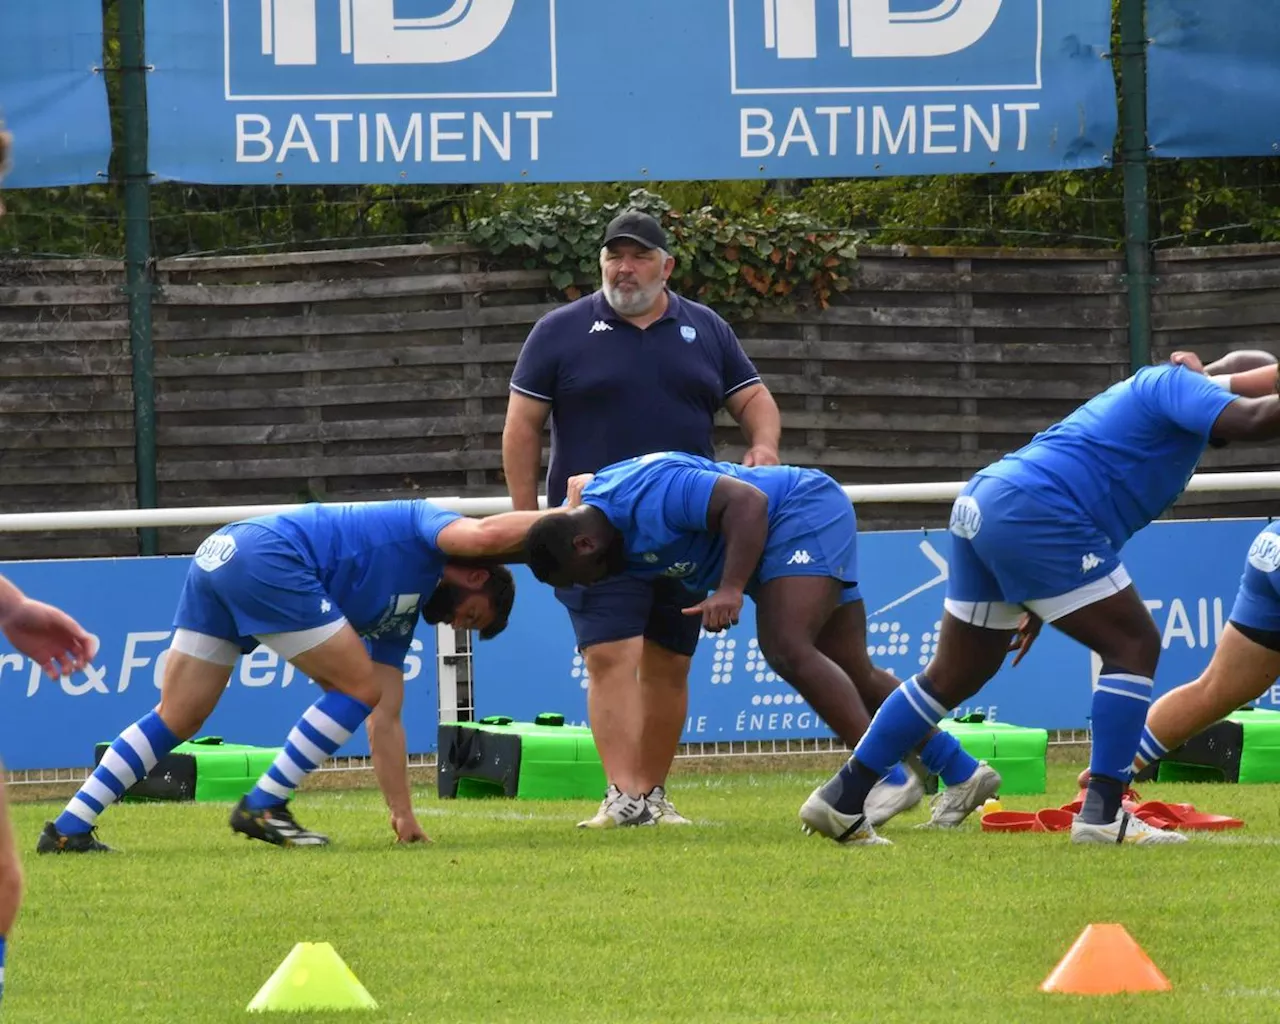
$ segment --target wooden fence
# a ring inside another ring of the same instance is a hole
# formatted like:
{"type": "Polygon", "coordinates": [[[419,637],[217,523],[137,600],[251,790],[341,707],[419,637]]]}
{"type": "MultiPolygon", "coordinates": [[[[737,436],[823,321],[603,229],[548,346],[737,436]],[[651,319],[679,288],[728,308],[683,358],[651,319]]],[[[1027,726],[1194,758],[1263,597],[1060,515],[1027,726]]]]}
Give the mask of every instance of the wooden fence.
{"type": "MultiPolygon", "coordinates": [[[[473,250],[440,246],[160,261],[155,318],[159,498],[163,506],[503,493],[500,440],[509,375],[528,328],[557,302],[542,271],[491,269],[473,250]]],[[[783,460],[823,468],[844,483],[963,479],[1127,373],[1129,356],[1123,260],[1113,252],[867,249],[852,273],[853,287],[826,309],[735,325],[784,412],[783,460]]],[[[121,267],[111,262],[0,262],[0,371],[8,471],[0,477],[0,510],[13,511],[124,507],[135,504],[131,369],[121,267]]],[[[1280,248],[1166,253],[1158,262],[1157,351],[1196,346],[1210,355],[1235,344],[1266,344],[1280,318],[1280,248]]],[[[133,553],[137,540],[128,530],[70,535],[0,537],[0,558],[133,553]]],[[[866,528],[915,527],[945,523],[946,506],[864,505],[859,517],[866,528]]],[[[1255,449],[1211,454],[1210,468],[1269,467],[1271,452],[1255,449]]],[[[205,529],[161,531],[162,551],[190,552],[205,529]]],[[[1215,500],[1206,505],[1188,500],[1182,512],[1252,512],[1266,505],[1215,500]]],[[[741,453],[740,437],[726,418],[717,429],[726,458],[741,453]]]]}

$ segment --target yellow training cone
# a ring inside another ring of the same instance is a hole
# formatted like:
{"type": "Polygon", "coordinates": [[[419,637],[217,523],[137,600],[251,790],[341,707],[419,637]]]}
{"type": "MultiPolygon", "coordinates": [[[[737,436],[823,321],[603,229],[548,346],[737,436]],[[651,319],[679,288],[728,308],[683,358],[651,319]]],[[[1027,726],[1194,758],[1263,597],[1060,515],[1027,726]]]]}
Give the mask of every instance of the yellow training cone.
{"type": "Polygon", "coordinates": [[[248,1012],[320,1010],[377,1009],[376,1002],[329,942],[311,943],[302,942],[295,945],[289,954],[261,988],[247,1007],[248,1012]]]}

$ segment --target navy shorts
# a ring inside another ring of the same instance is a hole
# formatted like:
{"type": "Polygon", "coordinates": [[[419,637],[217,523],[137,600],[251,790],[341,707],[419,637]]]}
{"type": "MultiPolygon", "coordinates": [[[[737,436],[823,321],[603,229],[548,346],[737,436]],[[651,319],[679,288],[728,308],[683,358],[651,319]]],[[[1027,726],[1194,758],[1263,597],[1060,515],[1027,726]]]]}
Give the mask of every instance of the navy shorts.
{"type": "Polygon", "coordinates": [[[705,595],[689,590],[677,581],[669,579],[642,580],[627,576],[614,576],[588,587],[556,588],[556,596],[568,610],[575,633],[579,650],[595,645],[641,636],[677,654],[693,656],[701,628],[701,615],[683,615],[682,610],[698,603],[705,595]]]}

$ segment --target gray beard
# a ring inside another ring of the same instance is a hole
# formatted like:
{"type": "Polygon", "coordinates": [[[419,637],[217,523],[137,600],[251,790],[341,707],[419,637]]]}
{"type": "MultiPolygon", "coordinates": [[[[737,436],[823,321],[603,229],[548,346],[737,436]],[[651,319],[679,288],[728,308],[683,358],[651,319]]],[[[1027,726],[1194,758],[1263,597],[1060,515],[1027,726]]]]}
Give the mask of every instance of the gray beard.
{"type": "Polygon", "coordinates": [[[639,289],[629,294],[615,288],[607,283],[602,282],[602,290],[609,305],[618,314],[625,317],[640,316],[646,313],[653,307],[665,286],[664,282],[659,282],[649,289],[639,289]]]}

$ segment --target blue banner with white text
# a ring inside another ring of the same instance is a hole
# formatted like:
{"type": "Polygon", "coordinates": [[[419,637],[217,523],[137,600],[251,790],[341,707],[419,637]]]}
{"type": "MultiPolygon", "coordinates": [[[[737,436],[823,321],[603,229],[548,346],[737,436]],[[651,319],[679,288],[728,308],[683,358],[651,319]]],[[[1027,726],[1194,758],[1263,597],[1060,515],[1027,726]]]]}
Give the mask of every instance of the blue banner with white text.
{"type": "Polygon", "coordinates": [[[1148,56],[1148,136],[1155,157],[1182,158],[1274,155],[1280,151],[1280,12],[1275,5],[1251,0],[1148,0],[1147,14],[1148,56]]]}
{"type": "MultiPolygon", "coordinates": [[[[91,763],[95,743],[109,740],[155,705],[172,616],[189,559],[172,557],[8,563],[0,570],[31,595],[63,607],[100,638],[101,651],[90,671],[53,681],[0,641],[0,753],[11,768],[74,767],[91,763]]],[[[1164,643],[1156,693],[1194,678],[1204,669],[1229,614],[1248,548],[1263,520],[1157,523],[1137,535],[1124,550],[1124,561],[1155,619],[1164,643]]],[[[543,711],[561,712],[574,723],[586,721],[586,674],[566,614],[551,592],[518,566],[518,597],[508,630],[496,639],[475,645],[473,672],[476,715],[502,714],[526,721],[543,711]]],[[[758,649],[753,606],[748,602],[741,624],[724,634],[702,638],[691,668],[686,742],[812,738],[832,735],[802,699],[766,666],[758,649]]],[[[936,647],[948,567],[949,535],[942,531],[866,533],[859,537],[859,559],[868,616],[868,645],[875,662],[904,679],[920,668],[936,647]]],[[[1006,666],[963,711],[981,710],[997,720],[1052,729],[1086,728],[1097,665],[1086,650],[1046,627],[1028,658],[1015,669],[1006,666]]],[[[259,745],[279,745],[301,712],[319,696],[313,685],[270,651],[260,648],[237,663],[224,697],[201,733],[259,745]]],[[[405,724],[410,752],[425,753],[436,750],[438,694],[434,630],[420,622],[406,668],[405,724]]],[[[362,731],[342,751],[358,757],[369,750],[362,731]]],[[[1280,685],[1264,693],[1259,705],[1280,709],[1280,685]]]]}
{"type": "MultiPolygon", "coordinates": [[[[1155,523],[1129,541],[1122,558],[1161,631],[1163,650],[1156,681],[1157,694],[1195,678],[1206,666],[1229,615],[1250,542],[1266,523],[1259,520],[1155,523]]],[[[550,591],[521,570],[516,614],[507,633],[475,649],[476,714],[502,714],[525,720],[543,711],[558,711],[577,723],[586,720],[586,674],[566,613],[550,591]]],[[[692,664],[684,743],[824,737],[833,735],[793,689],[771,672],[759,653],[753,607],[748,600],[740,626],[717,636],[703,636],[692,664]]],[[[945,531],[865,533],[859,536],[859,565],[868,618],[868,647],[875,663],[903,679],[921,669],[937,646],[951,540],[945,531]]],[[[1007,666],[960,712],[981,711],[996,720],[1051,729],[1082,729],[1088,726],[1092,686],[1099,666],[1087,650],[1046,626],[1028,657],[1015,669],[1007,666]]],[[[1259,706],[1280,708],[1279,685],[1266,692],[1259,706]]]]}
{"type": "Polygon", "coordinates": [[[1116,128],[1115,86],[1109,58],[1111,0],[649,0],[641,5],[572,0],[188,0],[149,5],[151,168],[163,178],[213,183],[399,183],[828,177],[1042,170],[1095,166],[1109,162],[1116,128]]]}
{"type": "Polygon", "coordinates": [[[89,183],[105,179],[111,151],[111,129],[103,73],[103,13],[101,0],[17,0],[0,5],[0,119],[14,138],[13,168],[3,181],[6,188],[45,187],[89,183]]]}
{"type": "MultiPolygon", "coordinates": [[[[190,560],[186,556],[12,563],[0,565],[0,571],[30,596],[63,608],[99,639],[100,649],[92,667],[73,676],[52,681],[0,637],[0,758],[12,769],[72,767],[92,765],[95,743],[109,741],[157,704],[162,670],[172,631],[172,619],[190,560]]],[[[317,687],[268,649],[261,647],[238,660],[222,699],[199,735],[221,735],[227,742],[280,747],[299,715],[320,696],[317,687]]],[[[423,753],[436,750],[438,693],[435,630],[420,620],[405,667],[406,689],[404,712],[409,751],[423,753]]],[[[340,756],[367,756],[367,735],[360,729],[342,749],[340,756]]]]}

